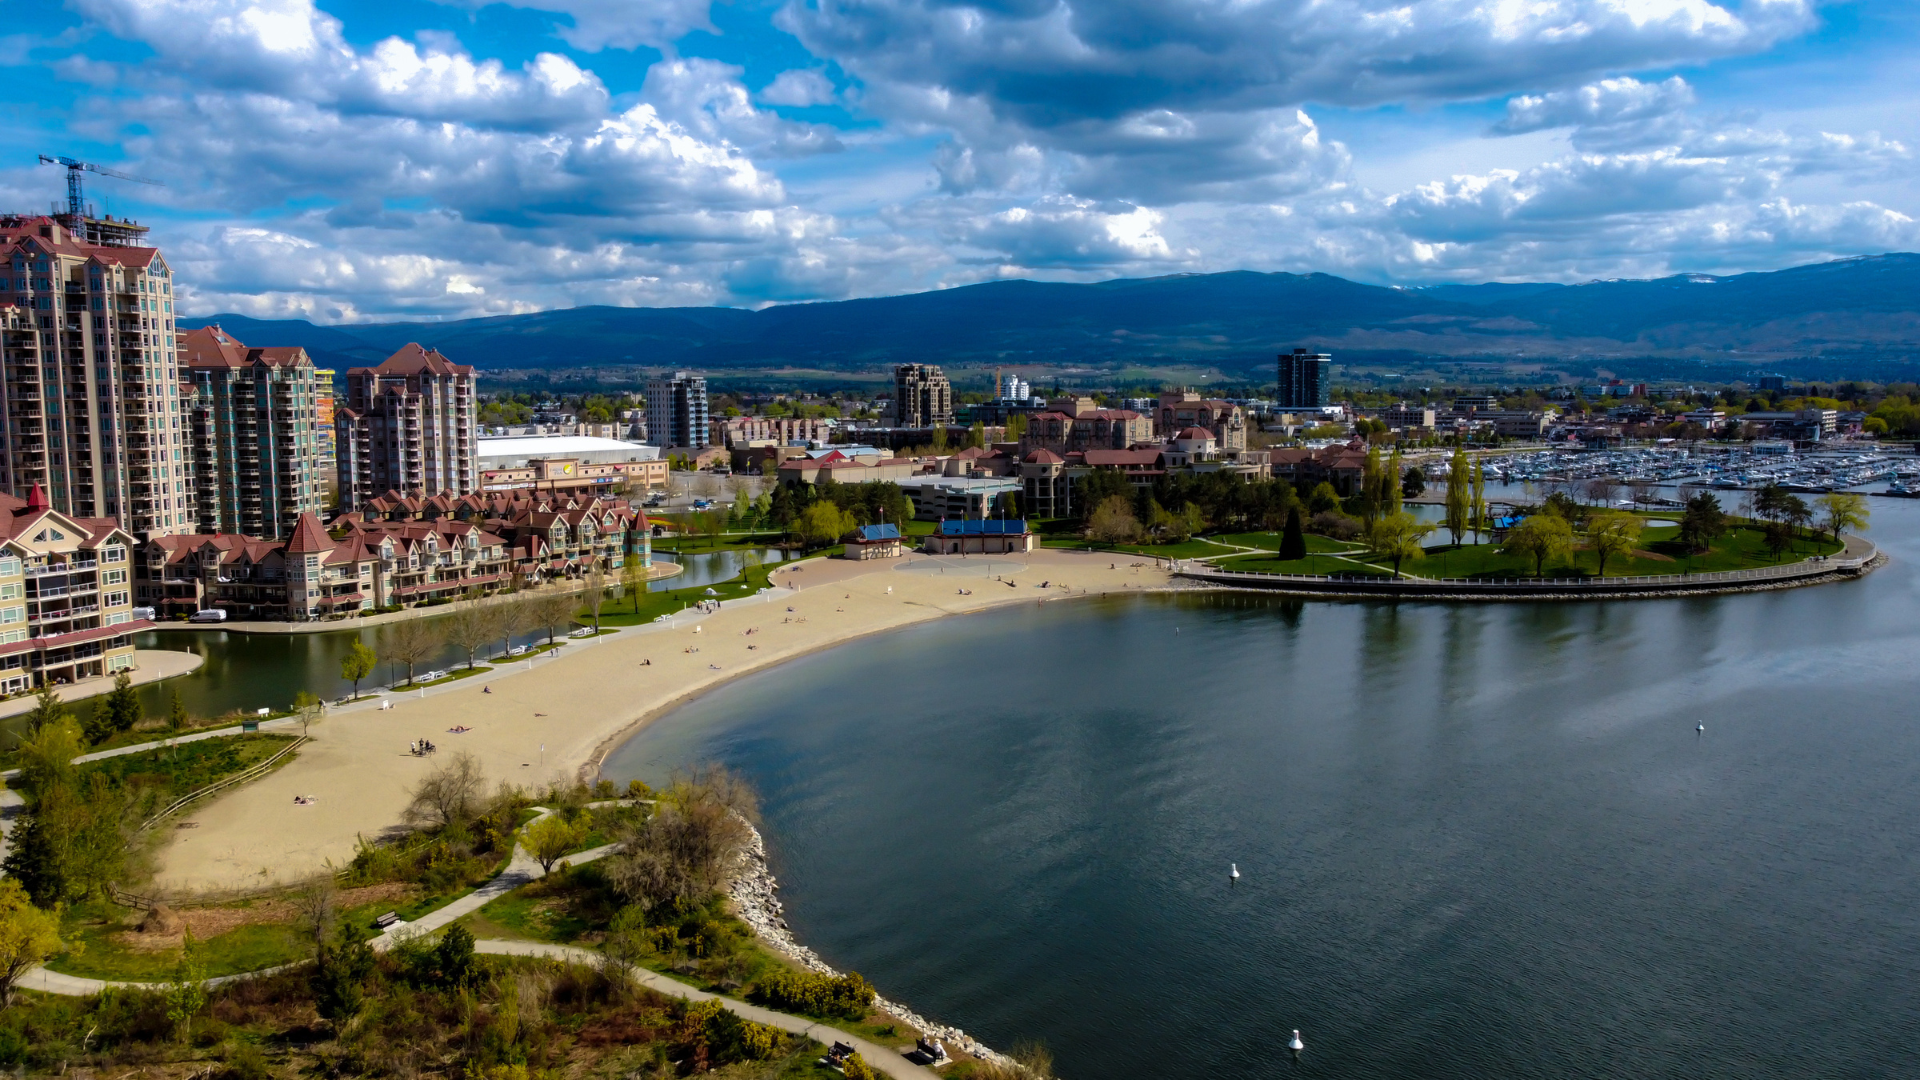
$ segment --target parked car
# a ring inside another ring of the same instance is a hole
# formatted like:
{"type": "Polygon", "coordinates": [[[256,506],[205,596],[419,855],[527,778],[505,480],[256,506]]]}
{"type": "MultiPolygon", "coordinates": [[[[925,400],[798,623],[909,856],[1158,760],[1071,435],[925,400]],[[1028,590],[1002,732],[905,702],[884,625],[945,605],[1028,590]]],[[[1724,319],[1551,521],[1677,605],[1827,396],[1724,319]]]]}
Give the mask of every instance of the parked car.
{"type": "Polygon", "coordinates": [[[190,618],[190,622],[201,623],[217,623],[226,621],[228,617],[228,612],[220,609],[204,609],[195,612],[190,618]]]}

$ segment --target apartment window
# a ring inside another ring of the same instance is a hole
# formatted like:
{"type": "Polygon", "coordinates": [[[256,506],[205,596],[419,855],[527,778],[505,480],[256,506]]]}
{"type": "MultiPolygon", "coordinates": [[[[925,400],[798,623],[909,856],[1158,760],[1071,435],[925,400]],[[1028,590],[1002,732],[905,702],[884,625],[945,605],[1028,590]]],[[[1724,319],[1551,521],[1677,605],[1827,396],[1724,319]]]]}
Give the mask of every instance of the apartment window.
{"type": "Polygon", "coordinates": [[[124,591],[105,593],[103,604],[108,607],[124,606],[130,603],[130,594],[124,591]]]}
{"type": "Polygon", "coordinates": [[[11,630],[0,631],[0,644],[9,644],[21,642],[27,640],[29,631],[23,628],[11,630]]]}
{"type": "Polygon", "coordinates": [[[127,580],[127,571],[122,569],[104,571],[102,584],[107,585],[124,584],[127,580]]]}
{"type": "Polygon", "coordinates": [[[26,620],[25,606],[10,606],[0,609],[0,623],[20,622],[26,620]]]}
{"type": "Polygon", "coordinates": [[[123,546],[116,545],[103,548],[102,557],[105,562],[121,562],[126,560],[128,550],[123,546]]]}
{"type": "Polygon", "coordinates": [[[21,572],[21,563],[17,557],[0,557],[0,576],[18,576],[21,572]]]}

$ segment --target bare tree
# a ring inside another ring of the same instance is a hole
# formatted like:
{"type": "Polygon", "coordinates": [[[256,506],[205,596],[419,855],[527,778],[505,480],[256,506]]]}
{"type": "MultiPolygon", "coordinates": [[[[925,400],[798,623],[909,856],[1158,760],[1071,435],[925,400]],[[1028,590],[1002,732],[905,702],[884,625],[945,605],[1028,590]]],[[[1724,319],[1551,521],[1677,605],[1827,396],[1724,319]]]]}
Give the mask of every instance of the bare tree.
{"type": "Polygon", "coordinates": [[[502,642],[502,656],[511,650],[513,636],[540,628],[535,616],[533,597],[525,595],[517,595],[496,605],[497,619],[495,629],[502,642]]]}
{"type": "Polygon", "coordinates": [[[734,774],[715,766],[677,775],[667,789],[659,794],[654,814],[630,832],[619,854],[608,862],[608,875],[617,892],[644,908],[702,898],[720,887],[732,872],[752,839],[751,823],[757,815],[757,802],[750,787],[734,774]]]}
{"type": "Polygon", "coordinates": [[[453,613],[443,621],[447,639],[466,653],[468,670],[475,668],[475,653],[497,636],[489,610],[476,602],[468,601],[457,606],[453,613]]]}
{"type": "Polygon", "coordinates": [[[576,590],[558,590],[540,597],[536,602],[537,614],[536,625],[546,630],[549,645],[554,641],[556,629],[569,625],[582,605],[582,598],[576,590]]]}
{"type": "Polygon", "coordinates": [[[310,936],[316,950],[331,937],[337,916],[337,889],[332,874],[319,874],[308,881],[293,893],[291,899],[298,916],[299,924],[310,936]]]}
{"type": "Polygon", "coordinates": [[[466,823],[474,816],[484,790],[484,775],[477,757],[463,750],[425,776],[412,792],[412,797],[404,816],[408,824],[439,828],[466,823]]]}
{"type": "Polygon", "coordinates": [[[1630,496],[1637,507],[1644,509],[1652,496],[1653,486],[1650,482],[1643,480],[1633,480],[1628,485],[1630,496]]]}
{"type": "Polygon", "coordinates": [[[1611,507],[1618,495],[1618,485],[1610,478],[1601,477],[1589,481],[1586,486],[1587,499],[1591,504],[1602,507],[1611,507]]]}
{"type": "Polygon", "coordinates": [[[648,576],[648,569],[637,555],[629,553],[625,558],[621,571],[621,584],[624,592],[631,599],[634,614],[638,614],[641,595],[645,590],[648,576]]]}
{"type": "Polygon", "coordinates": [[[382,659],[390,663],[406,665],[407,683],[411,686],[416,666],[440,652],[445,643],[439,627],[417,618],[395,623],[389,628],[382,646],[382,659]]]}
{"type": "Polygon", "coordinates": [[[608,579],[601,561],[596,558],[592,563],[585,580],[584,593],[585,604],[592,617],[594,630],[597,635],[600,628],[600,613],[608,597],[608,579]]]}

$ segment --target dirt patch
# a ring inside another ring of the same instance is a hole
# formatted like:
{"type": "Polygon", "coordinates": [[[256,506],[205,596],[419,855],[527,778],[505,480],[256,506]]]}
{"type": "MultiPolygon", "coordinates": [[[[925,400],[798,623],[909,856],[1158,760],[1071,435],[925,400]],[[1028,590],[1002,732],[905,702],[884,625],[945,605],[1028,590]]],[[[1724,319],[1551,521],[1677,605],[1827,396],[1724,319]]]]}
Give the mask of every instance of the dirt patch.
{"type": "Polygon", "coordinates": [[[1670,556],[1646,550],[1635,549],[1631,553],[1631,557],[1653,561],[1672,562],[1678,561],[1670,556]]]}
{"type": "Polygon", "coordinates": [[[394,901],[410,899],[419,892],[419,886],[404,882],[387,882],[353,889],[342,890],[336,894],[336,908],[348,908],[381,901],[394,901]]]}
{"type": "MultiPolygon", "coordinates": [[[[197,941],[204,941],[246,925],[279,923],[292,924],[300,919],[300,911],[292,901],[283,897],[253,901],[245,905],[214,906],[171,911],[171,921],[176,920],[180,926],[170,931],[147,932],[148,922],[142,922],[143,929],[124,931],[114,935],[114,940],[131,951],[154,952],[180,949],[183,944],[185,930],[191,930],[197,941]]],[[[405,900],[418,892],[418,886],[403,882],[389,882],[337,892],[335,900],[336,908],[341,909],[379,902],[405,900]]]]}

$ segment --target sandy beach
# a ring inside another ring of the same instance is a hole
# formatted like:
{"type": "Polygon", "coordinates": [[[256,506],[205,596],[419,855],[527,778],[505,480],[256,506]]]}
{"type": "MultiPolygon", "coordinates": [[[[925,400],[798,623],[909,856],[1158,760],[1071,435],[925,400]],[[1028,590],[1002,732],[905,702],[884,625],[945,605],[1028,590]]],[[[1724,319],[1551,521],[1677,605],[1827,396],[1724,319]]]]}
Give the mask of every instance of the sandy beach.
{"type": "Polygon", "coordinates": [[[741,675],[859,637],[941,617],[1011,604],[1170,588],[1170,576],[1145,558],[1039,550],[1023,556],[922,557],[859,563],[834,558],[808,560],[780,570],[773,579],[780,588],[704,616],[689,616],[562,648],[556,657],[523,662],[416,696],[396,691],[387,711],[365,703],[337,712],[312,729],[312,738],[290,766],[184,816],[159,856],[155,886],[163,894],[181,896],[290,883],[351,859],[358,836],[375,837],[398,825],[411,789],[437,760],[409,755],[408,742],[423,737],[438,745],[440,762],[462,750],[476,755],[490,780],[533,786],[577,775],[641,725],[675,705],[741,675]]]}

